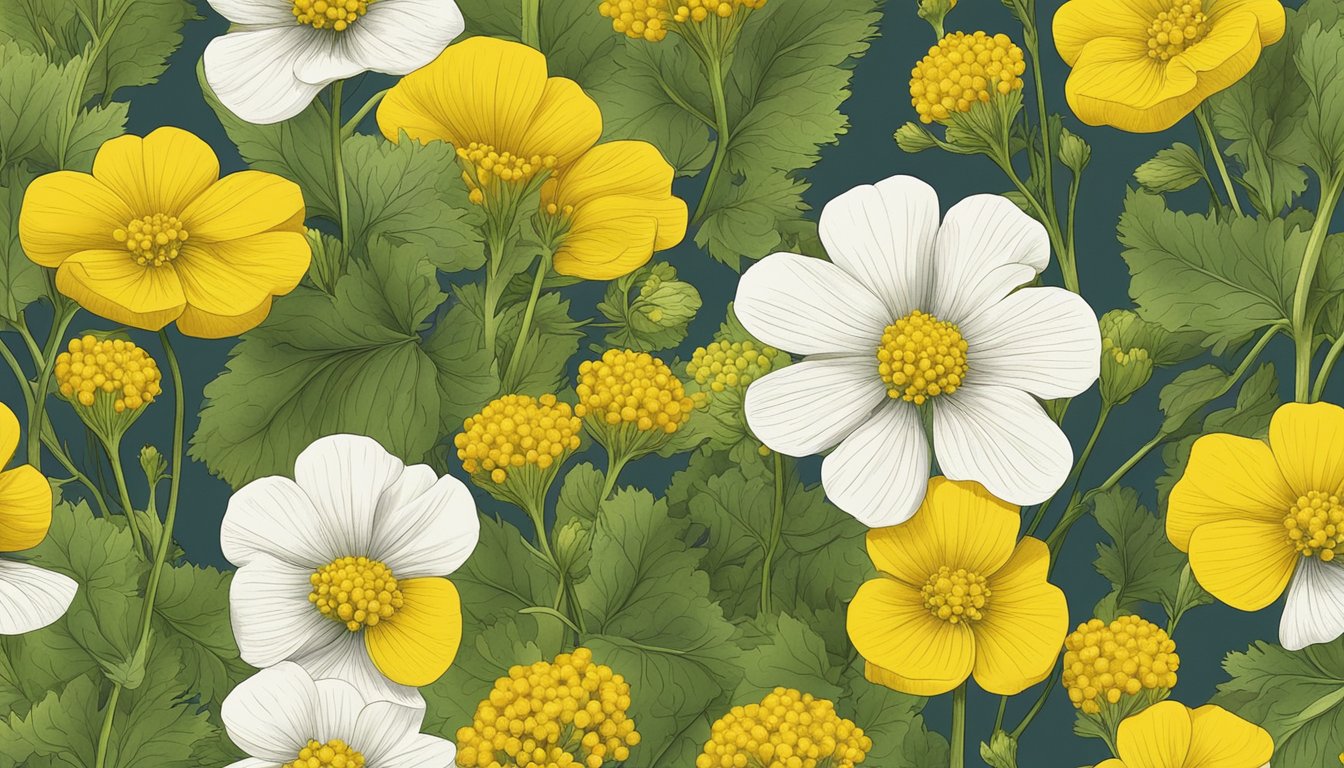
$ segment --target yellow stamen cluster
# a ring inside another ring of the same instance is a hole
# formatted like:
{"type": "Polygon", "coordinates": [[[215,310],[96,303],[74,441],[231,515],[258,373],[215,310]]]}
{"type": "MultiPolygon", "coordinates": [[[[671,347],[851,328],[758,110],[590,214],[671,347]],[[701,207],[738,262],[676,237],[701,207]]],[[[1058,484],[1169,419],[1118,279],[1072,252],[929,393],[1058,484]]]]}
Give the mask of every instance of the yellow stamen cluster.
{"type": "Polygon", "coordinates": [[[569,405],[548,394],[538,398],[522,395],[506,395],[491,402],[478,414],[465,420],[463,431],[455,436],[454,443],[464,469],[470,474],[487,473],[495,484],[506,482],[508,470],[531,465],[544,470],[550,468],[568,452],[579,448],[581,422],[569,405]]]}
{"type": "Polygon", "coordinates": [[[606,351],[600,360],[586,361],[580,365],[576,390],[579,400],[574,412],[581,417],[592,417],[612,426],[630,424],[645,432],[657,430],[669,434],[675,433],[690,416],[695,402],[686,394],[682,383],[665,363],[647,353],[615,349],[606,351]]]}
{"type": "Polygon", "coordinates": [[[282,768],[362,768],[365,764],[365,757],[340,739],[333,739],[323,743],[311,739],[300,751],[296,759],[283,765],[282,768]]]}
{"type": "Polygon", "coordinates": [[[778,687],[759,703],[735,707],[712,725],[710,738],[695,763],[695,768],[789,768],[850,768],[863,762],[872,747],[872,740],[851,721],[838,716],[831,702],[796,690],[778,687]]]}
{"type": "Polygon", "coordinates": [[[930,576],[920,591],[925,605],[933,616],[952,624],[977,621],[983,618],[983,611],[992,595],[985,578],[963,568],[954,569],[943,565],[938,571],[930,576]]]}
{"type": "Polygon", "coordinates": [[[1157,692],[1168,690],[1176,685],[1179,656],[1175,653],[1176,645],[1164,630],[1136,615],[1118,617],[1108,624],[1095,618],[1083,624],[1066,638],[1063,665],[1063,682],[1075,707],[1088,714],[1098,714],[1103,703],[1117,704],[1123,696],[1134,696],[1145,690],[1157,692]]]}
{"type": "Polygon", "coordinates": [[[1166,61],[1176,56],[1205,37],[1209,29],[1209,20],[1203,12],[1201,0],[1174,0],[1167,10],[1160,12],[1148,28],[1148,54],[1150,58],[1166,61]]]}
{"type": "Polygon", "coordinates": [[[1324,492],[1312,491],[1298,499],[1285,518],[1284,523],[1289,538],[1303,557],[1317,556],[1320,560],[1327,562],[1344,553],[1344,507],[1339,496],[1324,492]]]}
{"type": "Polygon", "coordinates": [[[463,172],[463,178],[470,189],[469,199],[477,205],[483,204],[485,197],[484,189],[496,181],[508,183],[525,183],[531,181],[540,172],[554,170],[558,159],[552,155],[520,156],[507,151],[500,151],[494,146],[476,142],[472,142],[456,150],[461,161],[471,166],[474,172],[463,172]]]}
{"type": "Polygon", "coordinates": [[[946,120],[952,112],[967,112],[977,103],[989,101],[993,93],[1006,94],[1023,87],[1022,75],[1026,67],[1023,51],[1004,34],[991,35],[978,31],[969,35],[962,32],[951,33],[942,38],[912,70],[910,84],[911,101],[922,123],[946,120]]]}
{"type": "Polygon", "coordinates": [[[599,11],[602,16],[612,19],[613,30],[633,39],[641,39],[651,42],[658,42],[664,39],[672,23],[702,23],[713,18],[728,19],[740,8],[748,11],[762,8],[768,0],[600,0],[599,11]]]}
{"type": "Polygon", "coordinates": [[[631,748],[640,743],[640,735],[627,713],[631,703],[630,687],[623,677],[607,666],[594,663],[590,649],[580,647],[571,654],[560,654],[551,662],[540,661],[527,666],[512,666],[507,676],[497,680],[487,699],[479,702],[471,725],[457,730],[457,765],[463,768],[599,768],[609,761],[619,763],[629,760],[631,748]]]}
{"type": "Polygon", "coordinates": [[[1109,354],[1118,365],[1126,366],[1132,363],[1145,361],[1150,358],[1150,353],[1146,349],[1135,347],[1124,349],[1120,348],[1111,338],[1103,338],[1102,343],[1103,354],[1109,354]]]}
{"type": "Polygon", "coordinates": [[[316,29],[331,29],[337,32],[342,32],[367,12],[367,6],[375,0],[294,0],[291,11],[299,24],[308,25],[316,29]]]}
{"type": "Polygon", "coordinates": [[[767,0],[673,0],[676,4],[672,6],[672,12],[673,20],[679,23],[691,22],[701,23],[713,17],[722,18],[730,18],[739,6],[748,10],[756,10],[763,6],[767,0]]]}
{"type": "Polygon", "coordinates": [[[139,265],[157,267],[175,259],[180,255],[182,244],[186,242],[189,236],[182,221],[175,216],[160,213],[131,220],[125,227],[115,229],[112,234],[116,241],[122,243],[139,265]]]}
{"type": "Polygon", "coordinates": [[[344,624],[351,632],[375,626],[381,621],[391,618],[403,605],[403,596],[391,569],[381,562],[364,557],[346,556],[335,560],[314,572],[310,577],[312,589],[308,599],[324,616],[344,624]]]}
{"type": "Polygon", "coordinates": [[[85,407],[93,407],[97,393],[104,393],[114,397],[114,408],[117,413],[137,409],[153,401],[161,392],[161,374],[153,358],[131,341],[120,339],[98,340],[90,334],[69,341],[67,351],[57,356],[54,376],[62,396],[85,407]]]}
{"type": "Polygon", "coordinates": [[[967,344],[956,325],[940,320],[932,315],[917,310],[886,327],[877,354],[879,374],[886,384],[890,398],[921,404],[930,397],[953,392],[961,385],[967,372],[967,344]]]}
{"type": "Polygon", "coordinates": [[[738,342],[716,341],[695,350],[687,367],[687,373],[700,385],[707,386],[714,392],[722,392],[726,389],[745,387],[772,370],[779,350],[747,340],[738,342]]]}

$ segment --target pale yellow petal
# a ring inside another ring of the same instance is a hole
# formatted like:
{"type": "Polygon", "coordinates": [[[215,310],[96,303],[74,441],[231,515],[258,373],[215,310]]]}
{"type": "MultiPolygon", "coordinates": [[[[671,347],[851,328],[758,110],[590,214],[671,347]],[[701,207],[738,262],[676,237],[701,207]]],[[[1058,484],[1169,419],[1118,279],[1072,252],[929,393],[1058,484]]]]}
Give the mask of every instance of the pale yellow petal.
{"type": "Polygon", "coordinates": [[[139,266],[124,250],[97,250],[79,253],[66,260],[57,271],[56,288],[92,313],[125,325],[148,330],[159,330],[179,316],[186,303],[177,274],[171,263],[156,267],[139,266]]]}
{"type": "Polygon", "coordinates": [[[1267,731],[1215,705],[1206,705],[1193,710],[1190,714],[1192,733],[1190,746],[1185,765],[1200,768],[1256,768],[1269,764],[1274,748],[1273,740],[1267,731]]]}
{"type": "Polygon", "coordinates": [[[1217,599],[1235,608],[1246,611],[1260,610],[1277,599],[1286,587],[1301,556],[1290,542],[1283,524],[1246,520],[1228,520],[1204,524],[1195,529],[1189,543],[1189,551],[1191,568],[1199,584],[1217,599]]]}
{"type": "Polygon", "coordinates": [[[274,174],[258,171],[240,171],[216,182],[195,199],[180,215],[189,235],[189,243],[218,242],[242,238],[277,229],[302,233],[305,208],[301,190],[295,183],[274,174]]]}
{"type": "Polygon", "coordinates": [[[1167,536],[1178,549],[1188,551],[1191,534],[1202,524],[1227,520],[1251,520],[1280,525],[1297,498],[1280,471],[1273,452],[1263,441],[1224,434],[1211,434],[1199,438],[1194,444],[1185,472],[1170,494],[1166,524],[1167,536]]]}
{"type": "Polygon", "coordinates": [[[616,217],[593,218],[571,227],[554,257],[553,265],[556,273],[587,280],[611,280],[630,273],[641,267],[651,259],[657,234],[657,221],[654,217],[631,215],[620,211],[616,217]]]}
{"type": "Polygon", "coordinates": [[[120,247],[111,234],[117,229],[125,227],[135,215],[123,200],[107,186],[90,175],[68,171],[60,171],[40,176],[33,180],[26,191],[19,218],[19,233],[21,245],[29,258],[42,266],[55,267],[71,255],[89,249],[120,247]]]}
{"type": "Polygon", "coordinates": [[[525,129],[518,143],[519,151],[526,155],[554,156],[559,167],[563,167],[577,160],[597,143],[602,133],[602,117],[598,106],[574,81],[564,78],[550,78],[547,82],[536,110],[525,125],[517,127],[525,129]]]}
{"type": "Polygon", "coordinates": [[[1083,49],[1090,41],[1104,37],[1126,37],[1146,40],[1148,27],[1160,12],[1167,9],[1162,0],[1071,0],[1058,9],[1053,19],[1053,38],[1058,52],[1067,65],[1074,66],[1083,49]]]}
{"type": "Polygon", "coordinates": [[[1130,768],[1183,768],[1191,740],[1192,728],[1189,710],[1183,705],[1174,701],[1163,701],[1149,707],[1141,712],[1122,721],[1118,729],[1117,750],[1119,758],[1130,768]]]}
{"type": "Polygon", "coordinates": [[[120,195],[139,217],[158,213],[177,215],[198,195],[220,178],[218,158],[208,144],[190,132],[174,127],[161,127],[143,138],[129,135],[119,137],[104,143],[95,157],[93,175],[120,195]]]}
{"type": "Polygon", "coordinates": [[[375,666],[388,678],[399,684],[419,687],[433,683],[447,670],[456,656],[462,636],[462,621],[459,595],[454,585],[445,578],[418,578],[399,582],[404,600],[403,607],[390,618],[366,630],[366,647],[375,666]]]}
{"type": "Polygon", "coordinates": [[[870,665],[880,668],[879,674],[884,673],[882,684],[912,695],[932,696],[952,690],[968,678],[974,662],[975,640],[970,628],[964,623],[953,624],[936,618],[930,613],[917,589],[888,578],[878,578],[866,582],[859,589],[849,607],[847,619],[848,634],[856,649],[870,665]]]}
{"type": "Polygon", "coordinates": [[[1329,403],[1320,402],[1311,404],[1291,403],[1281,406],[1272,417],[1269,434],[1270,445],[1280,471],[1295,495],[1304,495],[1310,492],[1338,493],[1344,490],[1344,408],[1329,403]]]}
{"type": "Polygon", "coordinates": [[[1183,69],[1198,83],[1182,101],[1192,109],[1210,96],[1236,83],[1254,67],[1262,49],[1258,22],[1254,14],[1247,12],[1230,14],[1212,24],[1208,35],[1198,43],[1190,47],[1169,62],[1169,77],[1177,77],[1176,72],[1183,69]]]}
{"type": "Polygon", "coordinates": [[[1047,581],[1050,553],[1043,541],[1028,537],[1022,540],[1008,562],[987,580],[991,593],[982,619],[972,624],[976,639],[975,679],[982,689],[996,694],[1014,695],[1045,679],[1054,667],[1069,627],[1068,608],[1064,592],[1047,581]]]}
{"type": "Polygon", "coordinates": [[[32,466],[23,465],[0,474],[0,552],[13,552],[32,548],[44,539],[51,523],[53,498],[51,487],[46,478],[32,466]]]}

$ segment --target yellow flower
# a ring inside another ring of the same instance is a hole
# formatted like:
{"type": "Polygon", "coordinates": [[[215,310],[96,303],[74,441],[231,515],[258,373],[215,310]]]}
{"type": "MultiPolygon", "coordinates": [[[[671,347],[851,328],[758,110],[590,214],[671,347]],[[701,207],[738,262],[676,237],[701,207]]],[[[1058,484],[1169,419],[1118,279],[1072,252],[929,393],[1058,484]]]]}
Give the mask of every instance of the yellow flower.
{"type": "Polygon", "coordinates": [[[604,352],[600,359],[585,361],[580,365],[576,390],[579,400],[574,413],[583,419],[588,417],[612,427],[629,426],[639,431],[666,434],[675,433],[689,418],[695,406],[691,398],[686,396],[683,385],[664,362],[646,353],[615,349],[604,352]]]}
{"type": "Polygon", "coordinates": [[[96,155],[91,174],[61,171],[41,176],[29,185],[20,214],[19,231],[22,247],[33,262],[57,269],[56,287],[91,312],[123,324],[153,331],[175,321],[182,333],[209,339],[235,335],[258,325],[269,312],[272,298],[292,291],[308,269],[311,252],[303,233],[304,205],[299,186],[274,174],[245,170],[220,179],[218,158],[206,143],[189,132],[165,126],[144,137],[124,136],[105,142],[96,155]]]}
{"type": "Polygon", "coordinates": [[[1072,69],[1066,84],[1066,97],[1076,116],[1089,125],[1108,125],[1130,132],[1156,132],[1172,126],[1212,95],[1234,84],[1251,70],[1264,47],[1277,42],[1285,32],[1285,12],[1279,0],[1070,0],[1056,13],[1053,24],[1054,38],[1059,54],[1072,69]]]}
{"type": "Polygon", "coordinates": [[[1116,745],[1117,758],[1103,761],[1095,768],[1260,768],[1268,764],[1273,752],[1273,741],[1265,730],[1215,705],[1206,705],[1194,710],[1172,700],[1155,704],[1120,723],[1116,745]]]}
{"type": "Polygon", "coordinates": [[[543,473],[557,468],[568,454],[579,447],[581,423],[569,404],[558,402],[555,396],[549,394],[535,399],[529,396],[512,394],[493,400],[479,413],[465,420],[462,432],[455,436],[454,443],[464,470],[479,482],[503,484],[511,471],[533,466],[543,473]]]}
{"type": "Polygon", "coordinates": [[[990,35],[978,30],[972,34],[953,32],[943,37],[912,70],[909,86],[912,104],[924,124],[946,120],[952,112],[967,112],[977,103],[988,102],[994,94],[1006,94],[1023,87],[1022,75],[1026,67],[1023,51],[1005,34],[990,35]]]}
{"type": "Polygon", "coordinates": [[[1063,684],[1074,707],[1087,714],[1099,714],[1103,705],[1118,705],[1124,697],[1137,697],[1142,693],[1163,698],[1176,683],[1179,660],[1175,644],[1164,630],[1136,615],[1120,616],[1109,624],[1094,618],[1083,624],[1066,638],[1063,665],[1063,684]]]}
{"type": "Polygon", "coordinates": [[[54,373],[56,384],[62,396],[86,408],[92,408],[98,396],[107,397],[115,413],[138,410],[152,401],[161,393],[161,374],[154,359],[131,341],[118,338],[100,340],[91,335],[69,340],[67,351],[58,355],[54,373]]]}
{"type": "Polygon", "coordinates": [[[652,43],[665,39],[668,29],[687,24],[701,25],[710,20],[733,20],[740,8],[743,14],[763,7],[767,0],[600,0],[598,9],[601,15],[612,19],[613,30],[633,39],[642,39],[652,43]]]}
{"type": "Polygon", "coordinates": [[[790,768],[822,765],[837,768],[853,768],[864,761],[872,746],[872,740],[851,721],[837,716],[832,702],[792,689],[777,687],[758,703],[735,707],[711,726],[711,734],[695,764],[695,768],[733,768],[737,766],[759,766],[763,768],[790,768]]]}
{"type": "Polygon", "coordinates": [[[866,661],[869,680],[912,695],[931,696],[951,691],[973,674],[978,684],[988,692],[1011,696],[1048,677],[1069,628],[1065,594],[1046,581],[1050,554],[1042,541],[1027,536],[1018,543],[1019,509],[991,496],[980,484],[933,477],[921,507],[909,521],[898,526],[870,529],[867,538],[869,556],[882,575],[861,585],[850,606],[847,623],[849,637],[866,661]]]}

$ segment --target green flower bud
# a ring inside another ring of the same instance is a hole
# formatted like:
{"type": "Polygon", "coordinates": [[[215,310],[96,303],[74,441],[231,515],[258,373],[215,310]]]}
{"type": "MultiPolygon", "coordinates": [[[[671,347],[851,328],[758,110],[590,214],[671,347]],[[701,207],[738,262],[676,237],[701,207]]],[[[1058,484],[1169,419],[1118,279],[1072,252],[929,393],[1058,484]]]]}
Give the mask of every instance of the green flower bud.
{"type": "Polygon", "coordinates": [[[1085,140],[1065,128],[1061,128],[1060,145],[1058,153],[1060,161],[1076,175],[1080,174],[1090,161],[1091,151],[1090,147],[1085,140]]]}
{"type": "Polygon", "coordinates": [[[606,335],[607,346],[648,352],[671,348],[685,339],[688,326],[702,305],[701,298],[695,286],[678,279],[676,269],[667,263],[658,262],[647,266],[630,275],[611,282],[598,308],[617,328],[606,335]]]}
{"type": "Polygon", "coordinates": [[[155,446],[146,443],[139,452],[139,462],[147,480],[148,486],[152,488],[162,479],[167,476],[168,467],[166,460],[155,446]]]}
{"type": "Polygon", "coordinates": [[[980,746],[980,754],[983,761],[992,768],[1017,768],[1016,756],[1017,746],[1017,740],[1011,735],[1001,730],[996,730],[988,743],[982,742],[980,746]]]}
{"type": "Polygon", "coordinates": [[[567,574],[572,581],[580,581],[588,575],[591,558],[592,531],[580,520],[575,519],[568,522],[555,532],[555,554],[559,565],[567,574]]]}
{"type": "Polygon", "coordinates": [[[1108,405],[1118,405],[1125,402],[1149,381],[1155,368],[1188,360],[1200,352],[1199,335],[1186,332],[1171,332],[1129,310],[1113,310],[1102,317],[1100,323],[1102,339],[1101,370],[1101,395],[1108,405]]]}
{"type": "Polygon", "coordinates": [[[894,139],[902,151],[912,154],[935,148],[938,144],[930,132],[915,122],[907,122],[895,131],[894,139]]]}
{"type": "Polygon", "coordinates": [[[917,15],[926,20],[940,39],[944,34],[944,20],[946,16],[957,4],[957,0],[918,0],[918,6],[917,15]]]}

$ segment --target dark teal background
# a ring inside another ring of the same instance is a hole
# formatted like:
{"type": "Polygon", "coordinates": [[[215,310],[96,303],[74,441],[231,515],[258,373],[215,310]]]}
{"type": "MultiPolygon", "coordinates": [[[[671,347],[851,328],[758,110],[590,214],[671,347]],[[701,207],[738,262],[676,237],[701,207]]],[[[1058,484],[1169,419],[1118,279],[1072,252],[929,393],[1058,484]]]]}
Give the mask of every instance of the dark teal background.
{"type": "MultiPolygon", "coordinates": [[[[807,199],[818,212],[825,202],[848,188],[896,174],[918,175],[938,189],[944,209],[969,194],[1006,191],[1010,185],[987,159],[928,152],[911,156],[900,151],[890,137],[897,127],[913,117],[906,88],[910,68],[934,39],[928,26],[915,16],[915,0],[890,0],[880,36],[856,67],[852,96],[843,108],[853,125],[837,146],[824,148],[820,164],[805,175],[814,184],[807,199]]],[[[1174,140],[1199,145],[1190,119],[1164,134],[1146,136],[1083,126],[1068,113],[1062,90],[1067,71],[1048,41],[1044,41],[1045,85],[1052,110],[1065,114],[1065,124],[1092,144],[1093,153],[1079,201],[1077,231],[1078,266],[1084,294],[1099,315],[1109,309],[1128,306],[1128,274],[1115,237],[1115,226],[1133,169],[1174,140]]],[[[207,42],[228,26],[203,0],[194,0],[203,18],[186,26],[184,43],[158,84],[118,94],[131,102],[130,132],[142,135],[162,125],[182,126],[205,139],[217,150],[225,173],[245,167],[197,87],[195,66],[207,42]]],[[[1182,662],[1174,698],[1195,707],[1206,702],[1224,676],[1221,658],[1257,639],[1276,640],[1281,603],[1251,615],[1220,605],[1197,608],[1182,621],[1176,638],[1182,662]]],[[[188,462],[184,476],[177,536],[192,561],[224,567],[217,536],[230,489],[198,463],[188,462]]],[[[1085,765],[1108,756],[1102,743],[1072,737],[1073,710],[1060,688],[1027,734],[1018,755],[1022,768],[1085,765]]],[[[1158,426],[1157,389],[1171,377],[1160,373],[1156,381],[1113,415],[1088,466],[1084,488],[1100,482],[1154,434],[1158,426]]],[[[704,306],[680,352],[684,356],[713,335],[735,290],[735,274],[686,243],[663,256],[702,291],[704,306]]],[[[1083,622],[1108,587],[1091,566],[1101,531],[1088,519],[1074,529],[1053,580],[1069,595],[1072,624],[1083,622]]],[[[232,341],[185,340],[170,330],[183,364],[189,432],[194,429],[203,387],[223,370],[232,341]]],[[[997,0],[963,0],[946,21],[948,30],[1005,32],[1021,44],[1021,31],[997,0]]],[[[166,456],[170,454],[171,404],[168,398],[153,406],[125,439],[128,473],[135,485],[134,454],[145,441],[153,440],[166,456]]],[[[989,735],[998,698],[976,693],[970,699],[968,764],[980,765],[976,743],[989,735]]],[[[623,481],[659,490],[684,461],[653,458],[634,463],[623,475],[623,481]]],[[[1097,405],[1096,393],[1087,393],[1069,410],[1066,427],[1078,451],[1092,427],[1097,405]]],[[[1161,471],[1160,458],[1149,457],[1127,479],[1152,505],[1154,479],[1161,471]]],[[[601,286],[572,289],[575,317],[591,316],[601,286]]],[[[54,399],[49,405],[64,436],[83,434],[67,406],[54,399]]],[[[359,104],[383,85],[373,78],[347,86],[346,104],[359,104]]],[[[949,698],[931,700],[927,713],[932,726],[947,734],[949,698]]],[[[1283,338],[1268,350],[1282,376],[1291,375],[1291,351],[1283,338]]],[[[1015,724],[1038,692],[1034,688],[1010,706],[1006,723],[1015,724]]],[[[23,400],[9,379],[0,384],[4,402],[21,412],[23,400]]],[[[1201,191],[1175,197],[1176,203],[1201,211],[1208,200],[1201,191]]],[[[109,325],[82,312],[71,331],[109,325]]],[[[1046,30],[1059,0],[1039,0],[1046,30]]],[[[136,333],[132,336],[159,355],[154,334],[136,333]]],[[[690,181],[679,192],[694,201],[700,182],[690,181]]],[[[809,483],[818,481],[816,461],[804,464],[809,483]]],[[[34,332],[42,338],[47,320],[38,310],[34,332]]],[[[1326,399],[1338,401],[1341,390],[1339,383],[1326,389],[1326,399]]],[[[43,469],[59,475],[59,467],[48,457],[43,469]]],[[[1283,379],[1282,396],[1291,399],[1291,382],[1283,379]]],[[[827,2],[823,0],[770,0],[774,2],[827,2]]],[[[6,333],[5,341],[18,346],[17,337],[6,333]]],[[[584,458],[602,464],[599,452],[584,458]]],[[[1315,189],[1302,202],[1314,205],[1315,189]]]]}

